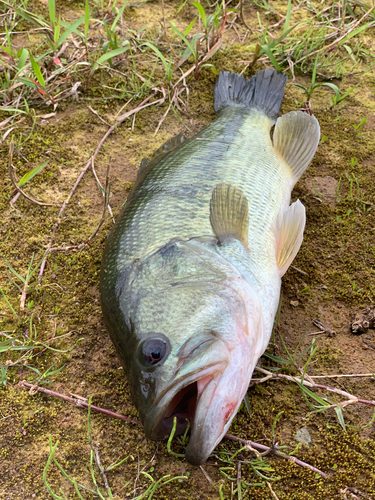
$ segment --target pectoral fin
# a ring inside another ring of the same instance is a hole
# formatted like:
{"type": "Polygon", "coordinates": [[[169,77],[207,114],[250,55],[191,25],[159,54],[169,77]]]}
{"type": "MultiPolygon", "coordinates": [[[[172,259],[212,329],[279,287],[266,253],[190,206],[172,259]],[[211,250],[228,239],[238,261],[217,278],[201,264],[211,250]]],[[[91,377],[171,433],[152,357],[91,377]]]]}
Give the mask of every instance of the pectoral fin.
{"type": "Polygon", "coordinates": [[[297,182],[312,160],[316,151],[320,137],[320,128],[318,120],[312,115],[299,111],[292,111],[277,119],[273,138],[275,150],[291,168],[295,182],[297,182]]]}
{"type": "Polygon", "coordinates": [[[290,206],[286,210],[279,213],[275,225],[275,231],[277,244],[276,249],[276,258],[278,267],[280,271],[280,275],[283,276],[293,261],[303,241],[303,235],[306,219],[304,205],[298,200],[290,206]]]}
{"type": "Polygon", "coordinates": [[[242,191],[238,188],[230,184],[219,184],[213,191],[210,206],[210,219],[212,227],[222,245],[232,238],[238,239],[247,249],[248,245],[249,212],[247,199],[242,191]]]}

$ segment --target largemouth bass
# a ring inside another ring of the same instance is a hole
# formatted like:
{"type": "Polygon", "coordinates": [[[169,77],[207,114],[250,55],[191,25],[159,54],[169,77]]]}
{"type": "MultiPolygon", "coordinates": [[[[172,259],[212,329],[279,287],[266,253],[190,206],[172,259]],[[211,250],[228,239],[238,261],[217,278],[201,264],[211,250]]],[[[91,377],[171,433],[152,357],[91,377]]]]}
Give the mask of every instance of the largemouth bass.
{"type": "Polygon", "coordinates": [[[192,464],[203,464],[226,433],[246,393],[255,365],[269,343],[280,294],[281,279],[297,253],[302,242],[305,223],[305,208],[299,200],[290,206],[292,188],[314,157],[321,133],[316,118],[300,111],[288,113],[277,120],[287,78],[273,70],[267,69],[258,72],[251,80],[226,72],[221,73],[214,90],[215,121],[187,142],[180,136],[169,142],[148,162],[143,161],[133,190],[108,239],[102,260],[100,290],[103,314],[108,331],[126,370],[133,398],[148,438],[158,441],[168,436],[177,418],[177,433],[183,433],[190,421],[191,435],[184,457],[192,464]],[[272,142],[269,131],[277,119],[272,142]]]}

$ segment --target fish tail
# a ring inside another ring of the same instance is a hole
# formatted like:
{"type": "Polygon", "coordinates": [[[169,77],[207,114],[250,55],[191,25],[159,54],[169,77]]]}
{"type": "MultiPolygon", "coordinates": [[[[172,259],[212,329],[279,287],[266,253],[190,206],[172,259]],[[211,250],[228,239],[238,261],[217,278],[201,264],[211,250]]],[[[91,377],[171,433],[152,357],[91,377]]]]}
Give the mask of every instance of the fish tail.
{"type": "Polygon", "coordinates": [[[214,108],[217,113],[226,107],[235,107],[254,108],[263,113],[275,122],[280,108],[284,93],[286,83],[288,79],[286,75],[279,73],[275,70],[268,68],[260,71],[249,80],[246,80],[243,76],[225,71],[220,73],[219,78],[214,89],[214,108]]]}

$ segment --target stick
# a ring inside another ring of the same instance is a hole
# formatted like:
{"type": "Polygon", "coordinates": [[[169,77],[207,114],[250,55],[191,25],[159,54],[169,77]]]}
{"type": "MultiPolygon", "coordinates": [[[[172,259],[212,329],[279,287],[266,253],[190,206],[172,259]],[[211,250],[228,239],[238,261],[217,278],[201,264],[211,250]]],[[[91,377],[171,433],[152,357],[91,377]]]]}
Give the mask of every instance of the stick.
{"type": "MultiPolygon", "coordinates": [[[[314,472],[321,474],[324,477],[329,477],[325,473],[314,467],[298,459],[293,456],[285,455],[276,451],[271,448],[261,444],[243,439],[229,434],[225,434],[225,438],[242,443],[251,448],[256,448],[269,453],[271,452],[277,456],[292,461],[296,464],[301,466],[310,468],[314,472]]],[[[63,400],[74,404],[79,407],[89,408],[89,404],[86,402],[72,398],[56,392],[29,383],[25,381],[21,381],[19,385],[29,388],[32,395],[36,392],[40,392],[63,400]]],[[[143,425],[140,421],[93,405],[91,405],[91,410],[125,421],[129,421],[138,425],[143,425]]]]}
{"type": "Polygon", "coordinates": [[[101,474],[103,478],[104,484],[107,491],[111,489],[110,488],[107,477],[106,476],[106,472],[104,468],[101,463],[99,453],[97,446],[93,443],[91,443],[93,449],[95,454],[95,458],[99,471],[101,474]]]}
{"type": "MultiPolygon", "coordinates": [[[[86,402],[72,398],[56,392],[46,389],[42,387],[36,386],[25,381],[21,381],[19,385],[26,387],[34,391],[43,393],[63,400],[74,404],[79,407],[89,408],[89,404],[86,402]]],[[[115,418],[131,422],[138,425],[142,425],[140,421],[99,407],[91,405],[92,410],[109,416],[115,418]]]]}
{"type": "MultiPolygon", "coordinates": [[[[338,406],[344,407],[353,404],[359,403],[371,405],[375,406],[375,401],[361,399],[345,391],[336,388],[330,387],[325,385],[317,384],[312,380],[311,382],[305,379],[283,374],[277,374],[256,366],[255,370],[262,373],[267,376],[260,379],[252,379],[250,386],[262,383],[268,380],[282,379],[302,384],[308,387],[321,389],[341,395],[348,398],[348,399],[342,402],[335,404],[330,405],[331,409],[338,406]]],[[[308,377],[311,379],[314,377],[308,377]]]]}
{"type": "Polygon", "coordinates": [[[105,219],[105,215],[108,207],[109,195],[109,181],[110,163],[108,163],[106,178],[106,185],[105,190],[104,205],[102,215],[100,220],[94,232],[90,235],[88,239],[78,245],[75,245],[67,247],[57,247],[49,249],[50,253],[56,251],[67,251],[75,249],[80,250],[85,246],[95,237],[99,230],[105,219]]]}
{"type": "MultiPolygon", "coordinates": [[[[92,159],[92,170],[95,178],[100,190],[100,191],[104,198],[105,196],[105,190],[101,184],[101,183],[97,175],[94,165],[94,159],[92,159]]],[[[115,223],[115,221],[112,210],[108,202],[107,208],[108,206],[108,211],[112,219],[113,223],[115,223]]]]}
{"type": "Polygon", "coordinates": [[[273,490],[271,485],[268,481],[267,484],[270,490],[271,494],[275,500],[279,500],[279,499],[276,494],[273,490]]]}
{"type": "MultiPolygon", "coordinates": [[[[94,153],[90,158],[78,177],[67,198],[62,205],[56,222],[52,231],[51,237],[47,247],[45,255],[41,264],[40,271],[38,277],[38,282],[41,282],[45,267],[47,258],[52,248],[52,242],[57,230],[61,223],[62,216],[74,193],[83,177],[92,164],[92,162],[96,157],[105,141],[108,137],[115,129],[119,125],[127,118],[133,114],[148,106],[164,102],[165,98],[164,97],[151,103],[145,104],[152,96],[150,96],[142,102],[138,107],[117,118],[117,124],[110,127],[99,143],[94,153]]],[[[63,250],[66,248],[64,247],[60,248],[63,250]]],[[[59,246],[55,248],[60,249],[59,246]]]]}
{"type": "Polygon", "coordinates": [[[307,463],[300,460],[293,456],[283,454],[265,445],[250,441],[239,438],[230,434],[225,434],[225,438],[235,441],[240,442],[250,447],[259,449],[263,451],[270,452],[277,456],[291,461],[300,466],[309,468],[314,472],[318,473],[324,477],[329,477],[327,474],[307,463]]]}

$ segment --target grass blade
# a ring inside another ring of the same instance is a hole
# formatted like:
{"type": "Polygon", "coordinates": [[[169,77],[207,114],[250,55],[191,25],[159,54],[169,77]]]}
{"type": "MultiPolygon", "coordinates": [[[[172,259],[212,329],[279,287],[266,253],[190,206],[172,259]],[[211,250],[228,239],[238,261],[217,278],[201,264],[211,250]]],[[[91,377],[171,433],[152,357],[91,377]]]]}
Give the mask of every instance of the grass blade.
{"type": "Polygon", "coordinates": [[[50,17],[52,27],[56,26],[55,25],[56,17],[55,0],[48,0],[49,15],[50,17]]]}
{"type": "Polygon", "coordinates": [[[126,1],[119,11],[113,22],[111,27],[111,31],[113,32],[117,24],[125,9],[127,5],[127,1],[126,1]]]}
{"type": "Polygon", "coordinates": [[[282,68],[281,67],[272,53],[271,49],[270,49],[269,45],[263,45],[262,47],[262,51],[266,54],[274,66],[276,70],[281,72],[282,70],[282,68]]]}
{"type": "Polygon", "coordinates": [[[343,408],[339,405],[334,408],[337,415],[338,420],[341,426],[346,433],[346,427],[343,415],[342,409],[343,408]]]}
{"type": "Polygon", "coordinates": [[[40,69],[31,52],[29,52],[30,61],[35,74],[40,85],[45,89],[45,81],[40,69]]]}
{"type": "Polygon", "coordinates": [[[97,60],[93,66],[91,71],[93,72],[98,66],[98,65],[102,64],[108,60],[125,52],[130,49],[129,41],[127,45],[128,46],[118,48],[104,54],[97,60]]]}
{"type": "Polygon", "coordinates": [[[88,0],[86,0],[85,9],[85,24],[84,31],[85,39],[87,42],[88,28],[89,30],[90,12],[90,8],[88,2],[88,0]]]}
{"type": "Polygon", "coordinates": [[[287,11],[284,28],[283,30],[283,34],[287,31],[290,23],[291,13],[291,8],[292,4],[291,0],[288,0],[287,11]]]}
{"type": "Polygon", "coordinates": [[[76,31],[79,25],[80,26],[85,20],[86,16],[83,16],[80,18],[75,22],[71,25],[66,24],[65,22],[61,22],[61,25],[66,28],[65,32],[60,36],[57,42],[57,47],[61,46],[70,35],[74,32],[81,36],[83,35],[81,33],[76,31]]]}
{"type": "MultiPolygon", "coordinates": [[[[8,306],[12,312],[14,316],[18,319],[19,319],[18,315],[17,314],[8,300],[4,292],[0,286],[0,291],[2,294],[8,306]]],[[[1,348],[0,351],[1,353],[1,348]]]]}
{"type": "Polygon", "coordinates": [[[206,15],[204,9],[200,3],[195,1],[191,3],[196,7],[199,13],[201,19],[204,26],[205,30],[207,30],[207,20],[206,15]]]}
{"type": "Polygon", "coordinates": [[[18,69],[22,69],[24,66],[28,57],[29,57],[29,51],[25,48],[23,48],[18,52],[17,57],[19,57],[18,64],[17,62],[18,69]]]}
{"type": "Polygon", "coordinates": [[[43,163],[24,175],[21,179],[18,184],[19,187],[21,187],[34,177],[36,175],[42,171],[49,162],[49,160],[48,160],[44,162],[43,163]]]}

